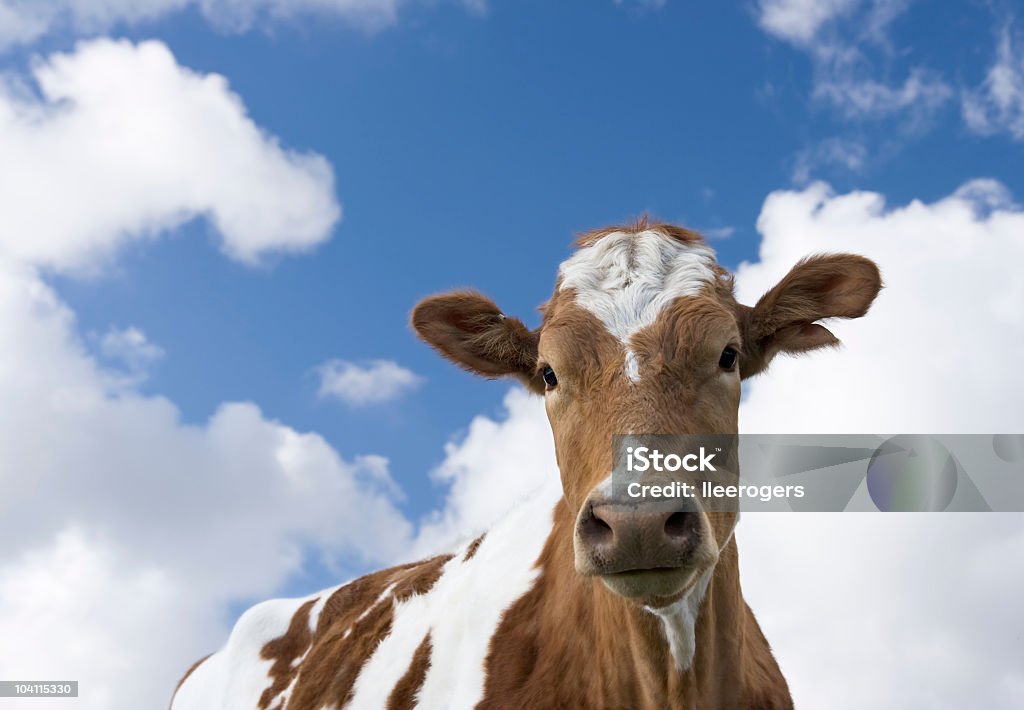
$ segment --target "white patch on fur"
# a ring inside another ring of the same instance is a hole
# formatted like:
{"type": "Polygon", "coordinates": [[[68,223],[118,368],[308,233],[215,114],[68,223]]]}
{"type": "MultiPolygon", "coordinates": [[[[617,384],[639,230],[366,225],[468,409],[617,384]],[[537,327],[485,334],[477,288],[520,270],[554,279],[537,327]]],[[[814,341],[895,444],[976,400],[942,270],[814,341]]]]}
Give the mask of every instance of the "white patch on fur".
{"type": "Polygon", "coordinates": [[[257,707],[262,693],[270,685],[269,674],[272,662],[261,657],[260,652],[266,643],[285,634],[295,613],[304,604],[318,595],[313,595],[299,599],[282,599],[263,602],[247,610],[237,621],[225,647],[201,663],[180,687],[173,700],[172,710],[209,710],[215,708],[226,710],[250,710],[257,707]]]}
{"type": "Polygon", "coordinates": [[[656,230],[648,230],[638,233],[614,232],[581,249],[560,266],[561,289],[574,288],[576,303],[597,317],[627,350],[624,366],[629,377],[634,382],[640,378],[635,356],[629,361],[629,341],[634,333],[654,323],[662,310],[679,297],[697,295],[706,285],[714,282],[715,253],[710,247],[699,243],[685,243],[667,236],[656,230]]]}
{"type": "Polygon", "coordinates": [[[339,585],[319,592],[319,597],[310,610],[309,617],[309,627],[311,633],[315,632],[319,621],[319,618],[325,606],[328,599],[339,589],[345,585],[339,585]]]}
{"type": "Polygon", "coordinates": [[[712,567],[702,575],[684,597],[671,605],[663,608],[646,608],[661,619],[670,650],[677,670],[687,670],[692,664],[696,649],[695,628],[698,614],[714,570],[712,567]]]}
{"type": "Polygon", "coordinates": [[[441,576],[426,594],[413,596],[396,606],[391,634],[383,640],[363,667],[355,683],[353,699],[347,707],[359,710],[385,708],[390,693],[409,667],[416,649],[429,632],[431,639],[430,665],[416,700],[418,708],[473,708],[483,697],[486,673],[485,665],[491,639],[498,627],[503,613],[534,586],[539,572],[535,564],[553,525],[553,509],[562,492],[557,479],[512,511],[487,533],[473,556],[464,562],[466,544],[445,565],[441,576]]]}

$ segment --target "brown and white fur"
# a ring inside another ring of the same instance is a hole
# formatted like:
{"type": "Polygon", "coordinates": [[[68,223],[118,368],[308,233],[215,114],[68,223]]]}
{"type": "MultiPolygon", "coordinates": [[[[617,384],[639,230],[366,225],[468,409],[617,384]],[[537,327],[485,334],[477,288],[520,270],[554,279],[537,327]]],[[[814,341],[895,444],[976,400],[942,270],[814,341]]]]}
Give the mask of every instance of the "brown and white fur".
{"type": "Polygon", "coordinates": [[[177,689],[171,710],[318,710],[322,708],[611,708],[773,709],[793,707],[787,684],[741,591],[734,529],[738,514],[682,510],[665,512],[618,505],[607,483],[611,466],[611,436],[626,433],[736,434],[741,378],[756,374],[779,352],[797,353],[839,343],[818,320],[864,316],[882,284],[875,264],[859,256],[840,254],[816,256],[800,262],[752,308],[734,301],[731,278],[698,235],[682,228],[643,220],[634,225],[595,231],[580,238],[575,254],[561,265],[553,297],[543,306],[543,324],[533,332],[477,292],[461,291],[425,299],[413,312],[414,330],[448,359],[485,377],[513,376],[546,401],[562,484],[518,507],[486,534],[446,555],[381,571],[304,599],[270,601],[253,607],[239,619],[225,647],[192,667],[177,689]]]}

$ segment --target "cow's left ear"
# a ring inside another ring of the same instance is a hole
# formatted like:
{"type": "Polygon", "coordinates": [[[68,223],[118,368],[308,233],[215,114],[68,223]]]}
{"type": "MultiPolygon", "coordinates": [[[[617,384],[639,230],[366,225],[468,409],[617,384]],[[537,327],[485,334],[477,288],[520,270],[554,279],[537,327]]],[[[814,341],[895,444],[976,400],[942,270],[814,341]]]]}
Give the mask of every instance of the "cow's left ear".
{"type": "Polygon", "coordinates": [[[878,267],[869,259],[853,254],[828,254],[809,257],[800,262],[774,287],[761,297],[754,307],[740,306],[740,318],[744,342],[740,370],[744,378],[762,371],[778,352],[799,353],[839,344],[839,340],[826,328],[815,321],[830,318],[856,318],[865,315],[883,285],[878,267]]]}
{"type": "Polygon", "coordinates": [[[415,308],[412,315],[412,325],[417,334],[449,360],[470,371],[488,378],[514,376],[535,393],[544,393],[544,384],[536,370],[539,334],[531,331],[518,319],[506,316],[491,300],[474,291],[455,291],[423,299],[415,308]]]}

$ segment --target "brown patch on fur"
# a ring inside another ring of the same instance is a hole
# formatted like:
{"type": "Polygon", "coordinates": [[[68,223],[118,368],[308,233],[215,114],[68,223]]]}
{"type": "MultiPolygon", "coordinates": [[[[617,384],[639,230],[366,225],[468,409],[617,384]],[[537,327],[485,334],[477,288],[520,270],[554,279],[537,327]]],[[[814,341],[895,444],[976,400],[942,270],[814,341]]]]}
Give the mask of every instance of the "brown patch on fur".
{"type": "Polygon", "coordinates": [[[274,699],[286,690],[299,671],[295,663],[308,649],[313,638],[309,626],[310,611],[318,599],[313,599],[302,604],[294,614],[284,635],[273,640],[264,645],[260,653],[261,659],[274,661],[268,674],[272,680],[272,685],[264,690],[258,702],[259,708],[266,710],[274,699]]]}
{"type": "Polygon", "coordinates": [[[431,637],[428,632],[414,653],[409,668],[396,685],[388,699],[387,710],[410,710],[414,707],[417,695],[424,682],[429,667],[432,650],[431,637]]]}
{"type": "Polygon", "coordinates": [[[471,542],[467,548],[463,557],[462,561],[465,562],[469,561],[476,553],[486,534],[485,532],[471,542]]]}
{"type": "Polygon", "coordinates": [[[444,565],[454,557],[450,554],[444,554],[420,562],[414,570],[400,574],[395,584],[393,595],[395,602],[403,602],[413,595],[421,595],[427,593],[442,575],[444,565]]]}
{"type": "Polygon", "coordinates": [[[452,555],[443,555],[423,561],[381,571],[359,579],[337,590],[327,601],[321,614],[308,652],[300,665],[298,679],[286,707],[290,710],[304,710],[322,707],[342,707],[351,700],[355,683],[361,670],[381,641],[391,633],[395,604],[405,601],[413,595],[427,593],[441,576],[444,564],[451,559],[452,555]]]}

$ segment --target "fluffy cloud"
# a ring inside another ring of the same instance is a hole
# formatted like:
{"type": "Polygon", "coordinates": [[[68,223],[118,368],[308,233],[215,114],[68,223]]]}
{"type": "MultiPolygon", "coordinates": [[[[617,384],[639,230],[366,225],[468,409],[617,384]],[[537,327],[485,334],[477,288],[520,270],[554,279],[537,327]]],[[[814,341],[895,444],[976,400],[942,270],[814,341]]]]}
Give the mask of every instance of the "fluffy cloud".
{"type": "Polygon", "coordinates": [[[1000,365],[1024,357],[1024,292],[1024,278],[1013,265],[1024,257],[1024,215],[1012,205],[1004,188],[994,181],[973,181],[934,205],[917,202],[887,210],[883,195],[864,191],[833,196],[825,184],[815,183],[803,191],[774,193],[767,198],[757,226],[764,236],[758,263],[742,265],[736,274],[740,297],[750,303],[771,286],[794,262],[811,251],[853,251],[877,260],[887,285],[867,318],[834,324],[838,336],[846,341],[845,349],[817,354],[812,358],[784,358],[775,363],[769,376],[752,381],[742,423],[747,430],[839,431],[912,432],[991,432],[1024,429],[1012,372],[1000,365]],[[821,403],[830,402],[834,410],[822,418],[821,403]],[[981,356],[986,347],[998,352],[996,360],[981,356]]]}
{"type": "Polygon", "coordinates": [[[223,250],[233,258],[252,264],[269,253],[307,251],[327,239],[340,216],[330,165],[318,155],[287,150],[253,123],[223,76],[198,74],[180,66],[162,43],[99,40],[79,45],[74,53],[55,55],[36,64],[32,74],[39,92],[9,77],[0,87],[0,215],[0,256],[61,270],[94,269],[126,242],[153,237],[198,216],[208,219],[220,236],[223,250]]]}
{"type": "Polygon", "coordinates": [[[36,678],[80,680],[80,700],[5,700],[14,708],[141,708],[166,706],[167,685],[174,682],[167,667],[171,663],[189,663],[197,644],[212,648],[222,642],[223,622],[213,605],[198,603],[185,580],[170,573],[164,567],[124,556],[115,543],[90,535],[73,526],[56,533],[50,544],[26,552],[0,566],[0,634],[7,639],[20,639],[17,651],[0,654],[0,671],[8,678],[36,678]]]}
{"type": "MultiPolygon", "coordinates": [[[[289,20],[310,16],[336,19],[368,32],[384,29],[397,21],[401,7],[416,0],[0,0],[0,50],[20,44],[28,44],[48,34],[59,31],[70,31],[80,35],[107,31],[120,24],[137,24],[156,20],[175,12],[195,7],[208,20],[224,31],[242,32],[265,22],[289,20]]],[[[474,12],[482,12],[486,7],[485,0],[458,0],[459,4],[474,12]]]]}
{"type": "Polygon", "coordinates": [[[150,342],[142,331],[135,327],[123,328],[110,327],[100,338],[100,350],[108,358],[118,362],[127,368],[128,372],[139,377],[145,377],[148,369],[153,363],[164,356],[164,352],[162,348],[150,342]]]}
{"type": "Polygon", "coordinates": [[[410,545],[412,526],[395,507],[396,489],[380,456],[343,459],[317,434],[303,433],[264,417],[251,402],[225,403],[201,426],[183,423],[172,401],[141,395],[95,362],[76,333],[73,316],[30,268],[7,265],[0,269],[0,398],[0,449],[4,463],[0,476],[4,489],[0,514],[0,635],[22,641],[0,651],[0,676],[7,678],[76,677],[89,687],[80,708],[159,707],[167,701],[176,677],[201,649],[212,650],[225,638],[225,608],[232,600],[268,596],[301,567],[309,547],[341,569],[383,564],[400,556],[410,545]]]}
{"type": "Polygon", "coordinates": [[[335,399],[354,406],[359,406],[379,403],[395,399],[418,386],[422,381],[421,377],[392,361],[386,360],[376,360],[363,365],[334,358],[322,364],[316,369],[321,381],[318,390],[318,397],[335,399]]]}
{"type": "Polygon", "coordinates": [[[1013,34],[1011,27],[1007,26],[1002,32],[994,61],[983,84],[976,89],[964,92],[962,96],[962,109],[965,122],[971,130],[986,135],[1004,132],[1016,140],[1024,140],[1024,42],[1013,34]]]}
{"type": "Polygon", "coordinates": [[[435,481],[449,488],[443,508],[423,519],[411,557],[420,557],[442,550],[454,540],[470,539],[488,529],[518,500],[531,495],[551,496],[554,502],[561,494],[552,438],[541,399],[516,387],[505,396],[503,417],[498,421],[482,415],[474,418],[464,439],[446,445],[444,462],[431,474],[435,481]]]}
{"type": "MultiPolygon", "coordinates": [[[[1024,430],[1024,412],[1018,404],[1024,376],[1013,364],[1024,358],[1024,278],[1015,267],[1024,259],[1024,213],[997,182],[986,180],[970,182],[945,199],[889,209],[880,194],[863,192],[835,195],[823,183],[768,196],[757,224],[763,236],[759,261],[742,265],[737,272],[738,293],[752,303],[805,254],[843,249],[864,254],[879,262],[888,285],[866,318],[833,324],[846,347],[799,358],[780,358],[767,373],[751,381],[741,409],[742,432],[990,432],[1024,430]]],[[[746,514],[738,529],[745,591],[787,675],[799,707],[917,709],[980,707],[1010,710],[1024,702],[1024,656],[1018,639],[1024,634],[1024,621],[1013,611],[1024,593],[1024,567],[1012,564],[1024,543],[1024,524],[1019,514],[927,515],[746,514]]],[[[493,503],[557,479],[550,436],[540,402],[517,390],[507,396],[505,418],[476,418],[465,441],[449,446],[439,479],[451,482],[453,492],[422,541],[462,536],[487,527],[502,511],[493,503]]]]}
{"type": "Polygon", "coordinates": [[[1024,700],[1023,657],[1019,641],[1024,625],[1013,611],[1024,589],[1024,573],[1008,561],[1018,558],[1024,539],[1024,526],[1017,515],[991,514],[912,515],[749,514],[737,531],[745,596],[756,613],[789,682],[798,707],[875,708],[886,710],[935,710],[971,707],[1012,710],[1024,700]]]}

